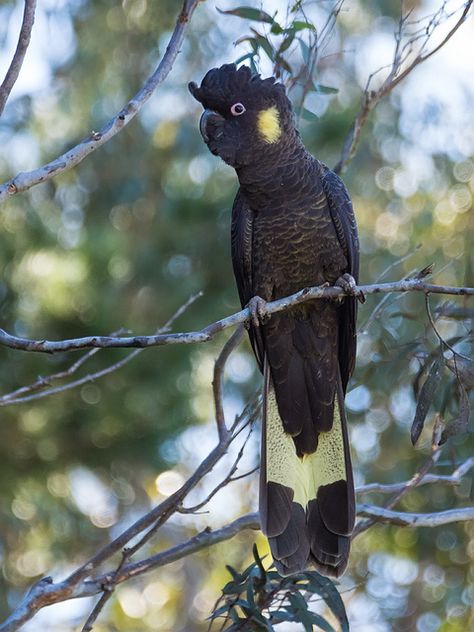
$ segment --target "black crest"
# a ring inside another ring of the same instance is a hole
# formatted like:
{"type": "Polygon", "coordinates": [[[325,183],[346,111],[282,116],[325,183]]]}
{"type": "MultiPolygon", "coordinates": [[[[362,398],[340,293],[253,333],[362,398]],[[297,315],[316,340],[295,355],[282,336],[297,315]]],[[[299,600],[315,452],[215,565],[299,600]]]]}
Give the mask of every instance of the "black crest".
{"type": "Polygon", "coordinates": [[[274,76],[262,80],[259,74],[252,74],[248,66],[241,66],[238,70],[235,64],[226,64],[220,67],[209,70],[203,79],[199,88],[193,81],[188,86],[192,95],[206,108],[217,111],[221,111],[228,108],[230,104],[245,98],[248,104],[254,102],[257,106],[278,102],[283,109],[286,105],[291,111],[291,105],[286,96],[284,85],[276,82],[274,76]]]}

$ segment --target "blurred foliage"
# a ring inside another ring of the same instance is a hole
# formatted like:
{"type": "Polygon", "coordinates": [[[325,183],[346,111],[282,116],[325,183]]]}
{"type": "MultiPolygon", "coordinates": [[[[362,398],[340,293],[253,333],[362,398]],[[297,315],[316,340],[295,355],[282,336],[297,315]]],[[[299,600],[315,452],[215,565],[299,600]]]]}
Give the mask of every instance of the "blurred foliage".
{"type": "Polygon", "coordinates": [[[226,566],[233,579],[224,586],[221,597],[216,604],[211,620],[225,619],[220,629],[229,632],[240,630],[263,630],[270,632],[274,631],[274,626],[284,622],[301,623],[306,632],[312,632],[314,625],[326,632],[334,632],[334,629],[325,618],[310,609],[310,600],[317,596],[326,603],[333,613],[342,632],[348,632],[349,626],[343,602],[333,582],[317,573],[307,572],[283,578],[274,570],[265,568],[255,544],[253,550],[254,562],[240,573],[230,566],[226,566]]]}
{"type": "MultiPolygon", "coordinates": [[[[169,78],[129,127],[72,171],[7,201],[0,214],[0,316],[4,329],[29,337],[66,338],[125,329],[150,334],[199,289],[205,293],[174,325],[176,331],[198,328],[238,309],[229,254],[230,210],[237,183],[233,172],[208,154],[197,132],[198,108],[186,90],[188,80],[199,80],[210,67],[239,58],[267,74],[274,71],[289,85],[305,143],[318,158],[333,166],[355,115],[368,74],[386,62],[398,18],[393,1],[347,0],[318,55],[311,57],[335,2],[280,4],[264,3],[260,17],[230,3],[203,3],[195,13],[184,47],[169,78]]],[[[34,579],[46,573],[60,578],[184,479],[215,443],[210,386],[213,361],[223,340],[208,345],[150,348],[123,369],[74,390],[2,408],[0,427],[0,616],[4,616],[34,579]]],[[[403,278],[434,262],[436,283],[474,285],[471,253],[473,240],[474,140],[469,113],[473,82],[457,66],[438,65],[439,53],[378,106],[366,125],[359,150],[344,176],[354,202],[361,235],[362,282],[403,278]]],[[[48,0],[39,4],[33,39],[18,87],[0,120],[0,176],[2,181],[51,159],[112,116],[146,79],[164,50],[176,16],[176,2],[48,0]]],[[[347,399],[356,483],[407,481],[430,454],[432,428],[436,415],[448,426],[467,414],[464,394],[472,400],[472,364],[444,349],[430,327],[423,296],[409,295],[370,296],[360,311],[358,364],[347,399]],[[409,439],[417,399],[423,392],[422,431],[414,450],[409,439]]],[[[470,609],[474,600],[472,524],[417,530],[377,526],[355,540],[350,565],[341,585],[350,623],[358,630],[405,630],[455,632],[471,628],[470,609]]],[[[95,629],[197,631],[208,629],[206,619],[228,577],[224,565],[235,567],[247,603],[263,580],[250,552],[254,535],[242,533],[232,540],[120,587],[95,629]]],[[[243,479],[219,493],[206,516],[186,516],[169,523],[149,549],[151,553],[174,544],[206,525],[220,525],[256,505],[257,480],[243,479]]],[[[69,367],[78,356],[25,354],[3,349],[0,375],[3,394],[69,367]]],[[[465,299],[431,298],[431,312],[441,335],[464,356],[472,356],[472,305],[465,299]]],[[[430,512],[468,504],[471,486],[467,480],[457,487],[431,486],[411,491],[398,506],[403,510],[430,512]]],[[[227,414],[239,409],[260,382],[247,345],[233,356],[227,370],[227,414]]],[[[435,472],[448,473],[472,452],[472,436],[456,432],[449,436],[435,472]]],[[[21,3],[7,2],[0,7],[0,41],[6,49],[16,37],[21,3]]],[[[53,607],[40,613],[29,629],[73,630],[70,613],[53,607]]],[[[128,351],[104,350],[94,355],[77,375],[86,375],[124,358],[128,351]]],[[[294,601],[287,613],[306,613],[291,580],[281,580],[294,601]]],[[[278,578],[266,570],[267,590],[278,578]]],[[[80,603],[79,621],[91,604],[80,603]]],[[[329,619],[322,605],[313,615],[329,619]]],[[[256,445],[248,458],[254,465],[256,445]]]]}

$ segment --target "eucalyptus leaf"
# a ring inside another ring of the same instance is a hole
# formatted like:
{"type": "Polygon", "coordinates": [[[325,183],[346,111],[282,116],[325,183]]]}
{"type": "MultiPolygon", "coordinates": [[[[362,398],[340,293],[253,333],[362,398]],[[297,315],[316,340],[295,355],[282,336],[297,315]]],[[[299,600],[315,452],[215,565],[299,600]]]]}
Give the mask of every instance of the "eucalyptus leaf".
{"type": "Polygon", "coordinates": [[[309,29],[314,31],[316,30],[315,26],[311,23],[310,22],[302,21],[295,20],[292,24],[292,28],[296,31],[300,31],[305,29],[309,29]]]}
{"type": "Polygon", "coordinates": [[[426,379],[422,386],[419,394],[414,418],[411,429],[411,440],[413,445],[415,445],[423,429],[425,420],[430,407],[441,382],[443,374],[444,360],[441,350],[436,359],[431,366],[426,379]]]}
{"type": "Polygon", "coordinates": [[[349,632],[349,624],[345,608],[344,603],[336,587],[332,581],[316,572],[307,572],[306,576],[308,580],[307,589],[321,596],[332,611],[340,623],[342,632],[349,632]]]}
{"type": "Polygon", "coordinates": [[[303,107],[301,111],[301,118],[309,122],[315,122],[319,120],[319,118],[317,115],[306,108],[303,107]]]}
{"type": "Polygon", "coordinates": [[[255,8],[247,7],[236,7],[238,8],[227,10],[222,10],[218,8],[217,9],[221,14],[237,16],[238,17],[250,20],[272,24],[274,23],[274,19],[267,13],[261,10],[255,8]]]}
{"type": "Polygon", "coordinates": [[[340,91],[336,88],[320,84],[319,83],[315,85],[315,91],[320,94],[336,94],[340,91]]]}

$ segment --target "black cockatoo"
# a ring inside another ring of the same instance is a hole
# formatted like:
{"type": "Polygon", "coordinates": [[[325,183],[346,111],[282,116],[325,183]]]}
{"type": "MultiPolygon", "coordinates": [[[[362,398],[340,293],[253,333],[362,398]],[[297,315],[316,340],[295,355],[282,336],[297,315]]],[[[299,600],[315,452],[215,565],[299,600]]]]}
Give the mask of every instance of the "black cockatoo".
{"type": "Polygon", "coordinates": [[[273,78],[262,79],[247,68],[229,64],[208,71],[199,88],[194,82],[189,84],[190,92],[205,108],[200,121],[200,131],[210,151],[235,169],[240,185],[233,205],[231,239],[233,267],[242,306],[250,305],[253,317],[249,327],[250,340],[259,366],[264,376],[264,402],[260,486],[260,514],[262,530],[268,538],[276,567],[281,575],[289,575],[312,566],[325,575],[340,576],[346,568],[355,516],[354,490],[344,406],[345,391],[354,366],[356,347],[355,327],[357,304],[354,285],[358,277],[358,235],[352,205],[346,189],[340,178],[306,150],[295,126],[292,108],[284,87],[273,78]],[[269,316],[265,314],[264,303],[289,295],[306,287],[324,284],[341,285],[351,294],[341,301],[315,300],[269,316]]]}

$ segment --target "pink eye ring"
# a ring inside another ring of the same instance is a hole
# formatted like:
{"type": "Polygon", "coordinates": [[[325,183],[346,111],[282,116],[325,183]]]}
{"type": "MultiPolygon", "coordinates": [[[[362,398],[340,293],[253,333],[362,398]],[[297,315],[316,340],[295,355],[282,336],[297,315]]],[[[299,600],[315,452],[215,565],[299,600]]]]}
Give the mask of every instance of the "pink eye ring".
{"type": "Polygon", "coordinates": [[[233,104],[230,109],[232,115],[235,116],[239,116],[245,113],[246,109],[244,105],[242,103],[238,102],[238,103],[233,104]]]}

